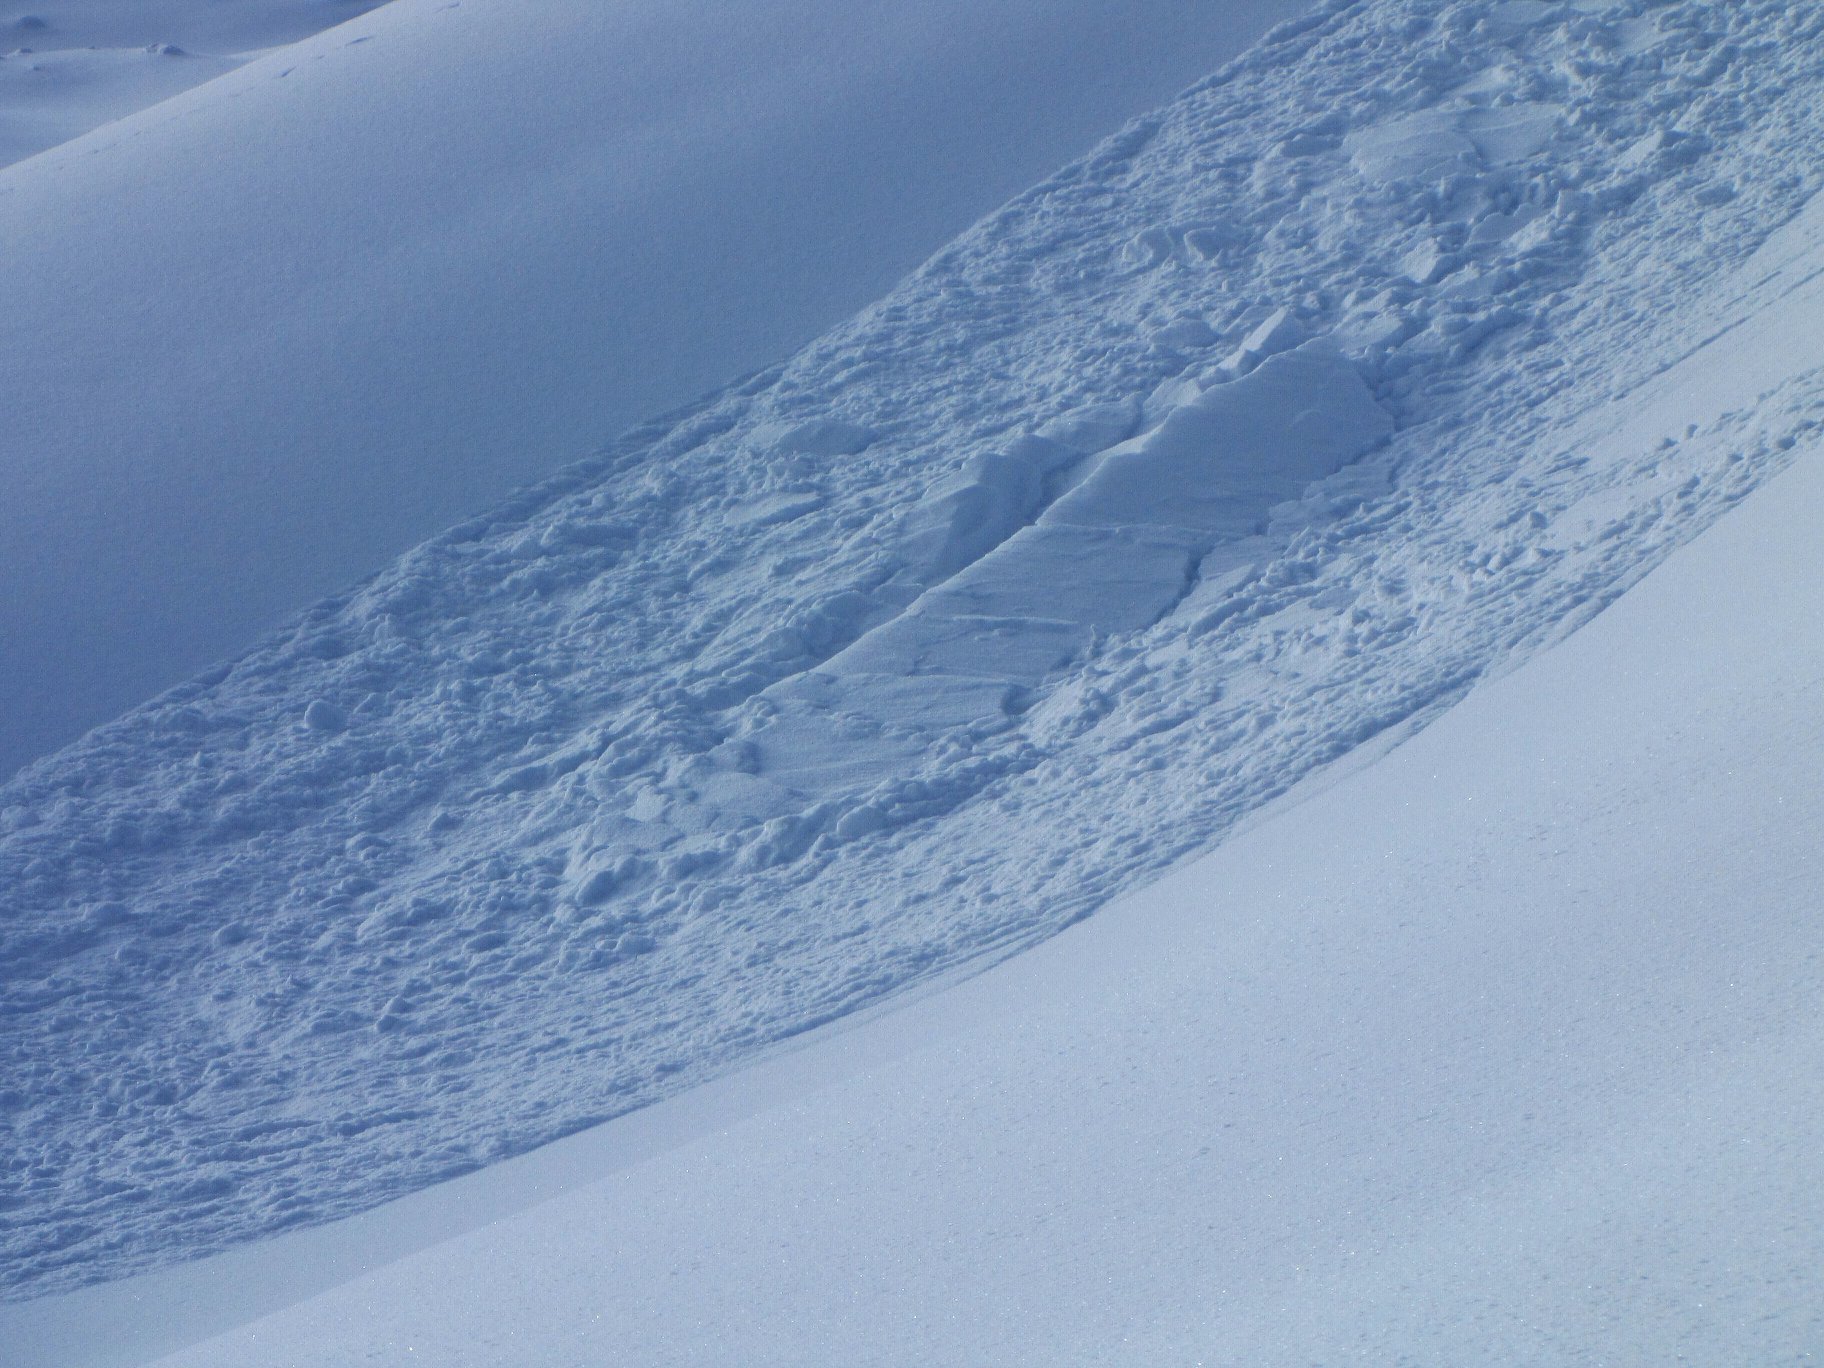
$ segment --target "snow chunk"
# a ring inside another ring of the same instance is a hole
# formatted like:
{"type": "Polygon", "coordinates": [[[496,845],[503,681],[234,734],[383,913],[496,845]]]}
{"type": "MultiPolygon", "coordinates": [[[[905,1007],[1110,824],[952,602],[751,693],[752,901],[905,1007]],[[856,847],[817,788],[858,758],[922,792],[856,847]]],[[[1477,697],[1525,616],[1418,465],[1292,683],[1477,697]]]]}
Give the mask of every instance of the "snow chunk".
{"type": "Polygon", "coordinates": [[[941,730],[1006,716],[1015,703],[1012,687],[998,680],[951,678],[940,683],[903,676],[806,672],[768,691],[769,698],[798,700],[835,713],[865,717],[900,729],[941,730]]]}
{"type": "Polygon", "coordinates": [[[1217,339],[1217,335],[1206,320],[1193,316],[1186,316],[1174,320],[1154,332],[1151,339],[1155,344],[1172,349],[1200,348],[1212,345],[1217,339]]]}
{"type": "Polygon", "coordinates": [[[1047,619],[947,615],[933,607],[910,612],[875,628],[830,662],[829,669],[852,673],[983,676],[1031,685],[1088,651],[1094,634],[1081,624],[1047,619]]]}
{"type": "Polygon", "coordinates": [[[1264,357],[1291,348],[1304,340],[1307,335],[1305,330],[1288,309],[1282,307],[1276,310],[1258,325],[1243,342],[1242,350],[1264,357]]]}
{"type": "Polygon", "coordinates": [[[1094,404],[1071,410],[1044,423],[1038,430],[1038,437],[1060,444],[1081,455],[1102,450],[1130,436],[1140,420],[1140,405],[1132,400],[1126,402],[1094,404]]]}
{"type": "Polygon", "coordinates": [[[753,433],[755,442],[783,454],[799,454],[828,457],[857,454],[876,441],[877,434],[866,426],[834,419],[817,419],[793,425],[778,423],[760,425],[753,433]]]}
{"type": "Polygon", "coordinates": [[[1476,151],[1474,143],[1462,132],[1455,117],[1446,111],[1430,110],[1351,133],[1344,141],[1357,172],[1365,179],[1373,181],[1432,179],[1471,166],[1476,151]]]}
{"type": "Polygon", "coordinates": [[[304,725],[311,730],[323,733],[333,733],[343,731],[347,725],[347,717],[343,710],[322,699],[315,699],[307,706],[303,718],[304,725]]]}
{"type": "Polygon", "coordinates": [[[1416,246],[1401,259],[1400,270],[1408,279],[1419,285],[1433,284],[1450,271],[1450,258],[1434,239],[1427,238],[1416,246]]]}
{"type": "Polygon", "coordinates": [[[1051,525],[1042,524],[1024,530],[995,552],[925,597],[925,608],[950,616],[1060,620],[1107,632],[1126,632],[1149,626],[1182,595],[1198,551],[1196,539],[1170,528],[1051,525]]]}
{"type": "Polygon", "coordinates": [[[1427,110],[1353,132],[1344,141],[1358,174],[1369,181],[1432,180],[1460,171],[1505,166],[1524,161],[1551,146],[1562,128],[1564,111],[1557,105],[1523,102],[1491,108],[1427,110]]]}
{"type": "Polygon", "coordinates": [[[1282,307],[1272,312],[1248,334],[1240,346],[1223,364],[1223,368],[1232,374],[1241,374],[1250,370],[1264,358],[1290,349],[1305,341],[1310,334],[1289,309],[1282,307]]]}
{"type": "Polygon", "coordinates": [[[1232,536],[1251,534],[1272,504],[1297,495],[1307,483],[1329,476],[1386,440],[1394,426],[1351,363],[1331,341],[1321,339],[1269,359],[1241,380],[1215,387],[1172,411],[1155,430],[1112,449],[1082,484],[1054,504],[1040,520],[1042,525],[1179,527],[1232,536]]]}
{"type": "Polygon", "coordinates": [[[903,552],[922,584],[946,578],[992,549],[1030,520],[1040,498],[1040,471],[1029,461],[996,451],[975,457],[962,472],[927,495],[905,519],[903,552]]]}

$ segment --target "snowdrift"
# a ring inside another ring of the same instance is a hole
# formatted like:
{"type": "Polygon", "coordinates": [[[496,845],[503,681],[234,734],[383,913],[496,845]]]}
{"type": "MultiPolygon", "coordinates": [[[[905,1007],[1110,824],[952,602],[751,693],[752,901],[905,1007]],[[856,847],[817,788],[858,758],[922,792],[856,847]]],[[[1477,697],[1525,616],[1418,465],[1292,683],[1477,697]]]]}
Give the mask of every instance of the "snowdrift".
{"type": "Polygon", "coordinates": [[[1778,4],[1384,3],[1330,4],[981,223],[865,312],[793,356],[426,544],[241,657],[107,726],[0,788],[6,1182],[20,1196],[1,1235],[9,1295],[45,1294],[326,1220],[482,1166],[727,1072],[813,1027],[1032,945],[1227,834],[1308,775],[1390,745],[1586,620],[1815,441],[1824,415],[1824,232],[1815,51],[1824,16],[1778,4]]]}

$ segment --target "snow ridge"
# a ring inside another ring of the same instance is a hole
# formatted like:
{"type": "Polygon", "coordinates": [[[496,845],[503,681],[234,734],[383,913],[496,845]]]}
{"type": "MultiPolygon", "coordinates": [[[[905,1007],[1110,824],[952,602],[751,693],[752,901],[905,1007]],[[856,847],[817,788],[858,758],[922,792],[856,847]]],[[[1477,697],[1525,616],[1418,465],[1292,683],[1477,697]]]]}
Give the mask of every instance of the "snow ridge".
{"type": "Polygon", "coordinates": [[[912,984],[1023,948],[1224,833],[1303,777],[1375,737],[1396,735],[1594,612],[1773,472],[1824,419],[1823,353],[1795,347],[1788,375],[1736,375],[1729,347],[1818,292],[1820,91],[1814,53],[1824,17],[1777,3],[1333,2],[976,227],[877,305],[793,357],[428,544],[237,661],[175,690],[0,787],[0,1074],[6,1295],[43,1294],[354,1210],[640,1105],[912,984]]]}

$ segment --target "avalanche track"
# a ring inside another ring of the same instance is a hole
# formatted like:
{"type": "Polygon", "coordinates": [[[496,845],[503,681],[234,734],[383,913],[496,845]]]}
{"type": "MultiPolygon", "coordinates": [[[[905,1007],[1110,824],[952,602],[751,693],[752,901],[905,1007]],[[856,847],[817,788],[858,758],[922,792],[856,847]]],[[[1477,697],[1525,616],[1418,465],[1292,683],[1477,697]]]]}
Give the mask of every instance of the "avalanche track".
{"type": "Polygon", "coordinates": [[[427,544],[250,652],[32,766],[0,790],[2,1292],[20,1298],[121,1275],[362,1208],[637,1107],[909,986],[1012,955],[1225,834],[1299,780],[1370,743],[1387,744],[1591,615],[1781,466],[1824,422],[1824,238],[1821,13],[1778,3],[1332,2],[982,223],[869,310],[792,357],[427,544]]]}

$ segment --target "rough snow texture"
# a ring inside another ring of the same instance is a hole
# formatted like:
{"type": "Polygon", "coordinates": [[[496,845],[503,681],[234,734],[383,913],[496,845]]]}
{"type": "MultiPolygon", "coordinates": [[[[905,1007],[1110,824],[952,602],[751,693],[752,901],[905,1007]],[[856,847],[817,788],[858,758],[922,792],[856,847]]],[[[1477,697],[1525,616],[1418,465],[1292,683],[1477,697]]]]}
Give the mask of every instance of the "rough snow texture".
{"type": "Polygon", "coordinates": [[[1781,4],[1431,3],[1332,4],[989,219],[860,317],[771,370],[421,548],[234,663],[168,694],[0,788],[4,1049],[5,1287],[23,1295],[116,1275],[359,1208],[639,1105],[924,978],[1029,945],[1232,827],[1296,780],[1378,734],[1413,725],[1594,612],[1785,462],[1794,441],[1819,428],[1824,211],[1816,207],[1821,13],[1781,4]]]}
{"type": "Polygon", "coordinates": [[[0,1324],[34,1363],[244,1368],[416,1360],[463,1368],[569,1364],[742,1365],[1392,1364],[1444,1368],[1611,1364],[1808,1364],[1824,1336],[1824,1115],[1815,1081],[1824,1071],[1824,927],[1817,916],[1824,605],[1803,587],[1824,579],[1824,447],[1810,445],[1787,471],[1562,645],[1474,693],[1424,734],[1049,943],[975,978],[725,1080],[354,1220],[160,1275],[38,1303],[0,1324]],[[377,1236],[408,1234],[427,1208],[486,1211],[537,1166],[557,1193],[404,1256],[377,1236]],[[319,1297],[303,1245],[345,1240],[345,1273],[319,1297]]]}

